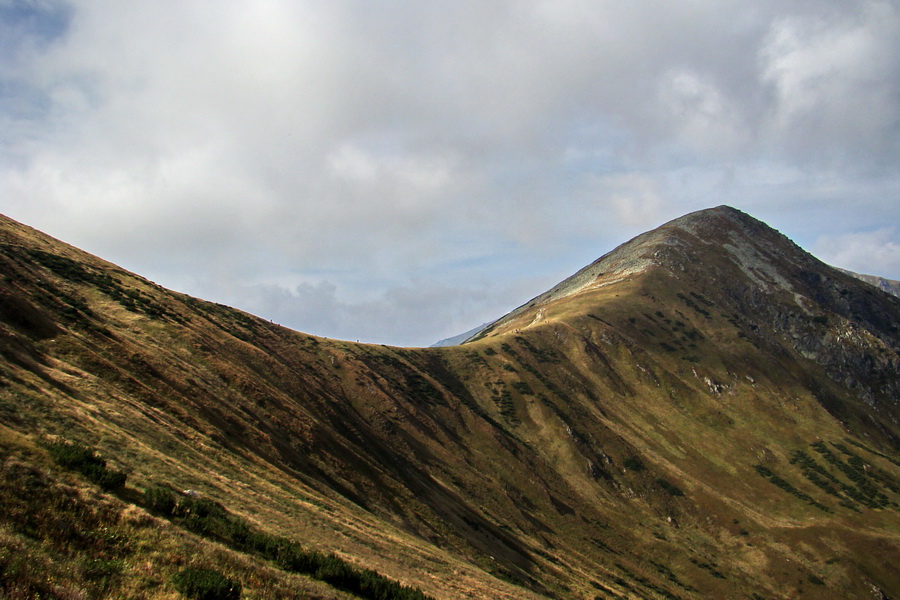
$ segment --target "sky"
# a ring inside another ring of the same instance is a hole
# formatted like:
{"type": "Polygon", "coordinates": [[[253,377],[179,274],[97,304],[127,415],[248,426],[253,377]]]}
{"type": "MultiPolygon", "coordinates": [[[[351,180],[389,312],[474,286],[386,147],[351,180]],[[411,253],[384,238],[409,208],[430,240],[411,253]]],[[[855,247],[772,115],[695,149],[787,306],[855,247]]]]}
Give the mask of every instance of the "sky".
{"type": "Polygon", "coordinates": [[[424,346],[498,318],[627,240],[685,213],[726,203],[768,223],[829,264],[900,280],[900,4],[895,0],[631,0],[383,0],[236,0],[160,2],[107,0],[0,0],[0,212],[178,291],[230,305],[309,334],[402,346],[424,346]]]}

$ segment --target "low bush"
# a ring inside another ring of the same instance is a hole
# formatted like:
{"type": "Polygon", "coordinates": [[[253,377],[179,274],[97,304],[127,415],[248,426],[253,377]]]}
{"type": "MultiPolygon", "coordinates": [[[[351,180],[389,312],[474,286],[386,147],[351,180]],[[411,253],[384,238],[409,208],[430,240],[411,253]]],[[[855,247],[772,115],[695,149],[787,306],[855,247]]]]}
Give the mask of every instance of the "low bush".
{"type": "Polygon", "coordinates": [[[758,474],[767,479],[776,486],[789,493],[825,512],[832,512],[827,507],[818,502],[806,493],[799,490],[785,480],[774,473],[766,467],[761,465],[755,465],[754,468],[758,474]]]}
{"type": "Polygon", "coordinates": [[[668,481],[662,478],[658,478],[657,481],[658,485],[661,487],[671,495],[674,496],[684,496],[684,492],[680,488],[668,481]]]}
{"type": "Polygon", "coordinates": [[[185,596],[193,600],[237,600],[241,597],[242,587],[240,582],[228,578],[218,571],[208,568],[188,567],[173,575],[172,582],[175,588],[185,596]]]}
{"type": "Polygon", "coordinates": [[[638,457],[632,456],[627,456],[623,461],[623,466],[627,469],[631,471],[638,472],[644,471],[645,467],[642,461],[638,457]]]}
{"type": "Polygon", "coordinates": [[[55,441],[45,446],[54,462],[65,469],[81,473],[90,480],[109,492],[124,487],[127,477],[125,473],[107,467],[104,459],[99,456],[92,448],[78,443],[63,441],[55,441]]]}
{"type": "MultiPolygon", "coordinates": [[[[221,504],[208,498],[180,495],[164,484],[153,484],[144,491],[144,507],[171,518],[172,522],[202,536],[218,540],[236,550],[270,560],[285,571],[308,575],[343,590],[371,600],[426,600],[430,598],[417,588],[405,586],[372,570],[357,568],[336,555],[307,549],[297,542],[283,537],[271,535],[257,529],[240,517],[233,515],[221,504]]],[[[238,596],[220,595],[199,595],[214,587],[211,582],[221,581],[202,569],[186,569],[177,575],[179,590],[188,597],[197,599],[218,598],[230,599],[239,597],[240,588],[238,583],[238,596]],[[208,586],[201,589],[200,584],[208,586]]],[[[224,594],[220,582],[217,593],[224,594]]]]}
{"type": "Polygon", "coordinates": [[[167,486],[159,484],[154,484],[145,489],[144,494],[144,507],[151,511],[167,517],[172,516],[174,512],[177,502],[175,492],[167,486]]]}

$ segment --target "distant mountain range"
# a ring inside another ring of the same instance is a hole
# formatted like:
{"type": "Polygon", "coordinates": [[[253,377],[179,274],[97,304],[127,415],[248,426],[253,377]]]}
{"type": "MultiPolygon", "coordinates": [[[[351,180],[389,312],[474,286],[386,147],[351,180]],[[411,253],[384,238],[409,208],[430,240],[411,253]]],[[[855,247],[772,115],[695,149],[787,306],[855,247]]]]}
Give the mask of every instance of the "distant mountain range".
{"type": "Polygon", "coordinates": [[[235,309],[173,292],[10,219],[0,221],[0,598],[253,598],[746,599],[900,598],[900,299],[823,263],[762,222],[722,205],[681,217],[618,247],[563,282],[452,346],[416,349],[349,343],[298,333],[235,309]]]}
{"type": "Polygon", "coordinates": [[[485,323],[468,331],[458,335],[443,339],[435,343],[430,347],[441,347],[457,345],[462,343],[475,335],[491,323],[485,323]]]}
{"type": "Polygon", "coordinates": [[[887,279],[879,276],[860,274],[848,270],[840,269],[844,272],[893,295],[900,297],[900,281],[887,279]]]}

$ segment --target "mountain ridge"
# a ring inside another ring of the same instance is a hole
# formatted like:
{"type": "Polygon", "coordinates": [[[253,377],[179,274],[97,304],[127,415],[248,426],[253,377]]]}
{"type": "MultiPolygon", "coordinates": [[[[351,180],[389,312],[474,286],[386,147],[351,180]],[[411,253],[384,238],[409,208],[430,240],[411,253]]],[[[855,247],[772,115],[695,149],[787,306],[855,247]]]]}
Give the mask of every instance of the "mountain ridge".
{"type": "Polygon", "coordinates": [[[877,275],[863,274],[858,273],[844,269],[838,269],[843,272],[872,285],[881,290],[896,296],[900,297],[900,281],[888,279],[877,275]]]}
{"type": "MultiPolygon", "coordinates": [[[[512,318],[530,308],[580,292],[592,286],[611,285],[655,266],[683,270],[692,257],[677,252],[679,247],[690,249],[690,244],[683,239],[684,234],[689,234],[702,243],[717,245],[729,252],[747,276],[764,287],[770,285],[764,279],[774,280],[781,285],[786,281],[770,269],[762,279],[753,272],[755,268],[767,269],[769,262],[756,257],[741,256],[741,248],[747,246],[734,236],[754,237],[754,243],[765,242],[772,249],[784,244],[793,251],[794,258],[810,256],[780,233],[743,212],[726,205],[721,205],[714,208],[699,210],[677,218],[622,244],[545,292],[488,325],[482,332],[512,318]]],[[[819,261],[815,267],[824,268],[829,267],[819,261]]]]}
{"type": "Polygon", "coordinates": [[[457,335],[442,339],[428,347],[439,347],[457,345],[463,342],[476,334],[489,325],[491,323],[483,323],[483,324],[457,335]]]}
{"type": "MultiPolygon", "coordinates": [[[[841,271],[825,264],[803,250],[782,234],[744,213],[726,205],[692,213],[671,221],[616,248],[560,284],[486,327],[474,338],[485,337],[515,322],[517,331],[539,323],[547,306],[571,296],[640,276],[653,269],[663,271],[673,280],[690,279],[689,287],[697,292],[720,294],[720,303],[739,313],[762,314],[789,338],[790,346],[806,358],[820,362],[831,370],[834,376],[857,382],[865,379],[861,371],[870,368],[867,336],[890,340],[895,349],[898,330],[894,315],[900,305],[894,297],[879,297],[876,310],[855,305],[845,298],[852,281],[841,271]],[[825,312],[840,320],[845,330],[821,340],[811,334],[809,324],[828,319],[825,312]],[[824,346],[842,336],[845,355],[838,357],[826,351],[824,346]],[[854,344],[857,356],[850,357],[854,344]]],[[[895,382],[885,386],[880,382],[861,391],[870,403],[877,395],[896,404],[900,391],[895,382]]],[[[900,367],[894,358],[875,360],[878,369],[889,372],[900,367]]]]}
{"type": "MultiPolygon", "coordinates": [[[[243,582],[248,597],[276,598],[280,588],[327,599],[342,594],[230,548],[213,549],[202,535],[181,535],[177,525],[141,508],[140,495],[159,481],[214,499],[262,529],[371,568],[438,598],[666,598],[777,597],[841,598],[900,593],[895,564],[900,557],[898,430],[898,300],[827,267],[749,216],[721,206],[644,236],[667,240],[654,258],[667,267],[636,270],[608,285],[591,286],[526,307],[473,341],[447,348],[407,349],[329,340],[295,332],[234,309],[177,294],[7,219],[0,221],[0,356],[0,442],[5,453],[0,501],[25,512],[23,518],[0,520],[0,567],[12,552],[73,567],[55,574],[68,592],[171,598],[170,575],[184,565],[173,558],[191,544],[199,557],[191,563],[225,570],[243,582]],[[23,467],[115,514],[126,558],[102,590],[83,567],[105,557],[87,547],[67,554],[51,532],[24,526],[49,517],[14,484],[23,467]],[[97,447],[113,467],[128,473],[128,487],[117,495],[101,494],[86,481],[58,472],[39,445],[60,436],[97,447]],[[720,224],[736,222],[754,235],[731,238],[720,224]],[[173,550],[171,556],[145,550],[152,537],[173,550]],[[718,235],[718,243],[700,242],[700,230],[718,235]],[[144,563],[165,577],[153,577],[135,566],[144,563]]],[[[19,588],[44,593],[39,575],[18,575],[19,588]]],[[[636,263],[621,260],[623,274],[636,263]]]]}

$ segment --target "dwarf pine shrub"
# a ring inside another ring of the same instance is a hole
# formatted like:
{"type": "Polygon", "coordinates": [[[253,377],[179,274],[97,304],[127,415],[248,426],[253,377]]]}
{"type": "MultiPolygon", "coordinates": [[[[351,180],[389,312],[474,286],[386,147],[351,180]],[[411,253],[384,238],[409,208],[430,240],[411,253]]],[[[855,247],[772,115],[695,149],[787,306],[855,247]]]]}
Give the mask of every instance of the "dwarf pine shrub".
{"type": "Polygon", "coordinates": [[[228,578],[218,571],[208,568],[188,567],[173,575],[172,582],[175,588],[185,596],[193,600],[237,600],[241,597],[242,587],[240,582],[228,578]]]}
{"type": "MultiPolygon", "coordinates": [[[[259,530],[243,519],[230,513],[222,504],[211,499],[177,494],[169,485],[156,483],[150,486],[144,491],[144,507],[169,518],[175,523],[194,533],[217,540],[239,551],[249,553],[268,560],[286,571],[308,575],[340,589],[370,600],[430,600],[419,588],[405,586],[372,570],[357,568],[333,553],[327,554],[306,548],[297,542],[284,537],[272,535],[259,530]]],[[[213,571],[191,567],[180,572],[173,580],[176,588],[189,598],[202,600],[216,598],[228,600],[240,597],[240,585],[213,571]]]]}
{"type": "Polygon", "coordinates": [[[124,487],[127,477],[125,473],[107,467],[105,459],[101,458],[92,448],[79,443],[63,441],[57,441],[45,445],[52,459],[62,468],[80,473],[105,490],[110,491],[124,487]]]}
{"type": "Polygon", "coordinates": [[[623,461],[623,466],[627,469],[631,471],[638,472],[644,471],[645,467],[642,461],[638,457],[632,456],[627,456],[623,461]]]}
{"type": "Polygon", "coordinates": [[[177,502],[174,491],[170,488],[161,484],[154,484],[145,489],[144,494],[144,506],[149,510],[157,513],[163,516],[169,517],[173,515],[177,502]]]}
{"type": "Polygon", "coordinates": [[[657,484],[672,496],[684,496],[684,492],[680,488],[668,481],[662,478],[657,478],[657,484]]]}

